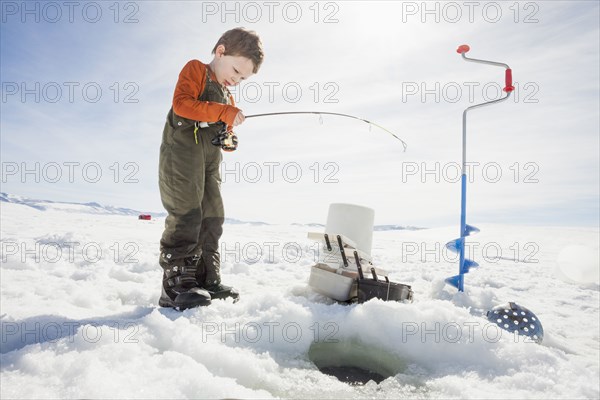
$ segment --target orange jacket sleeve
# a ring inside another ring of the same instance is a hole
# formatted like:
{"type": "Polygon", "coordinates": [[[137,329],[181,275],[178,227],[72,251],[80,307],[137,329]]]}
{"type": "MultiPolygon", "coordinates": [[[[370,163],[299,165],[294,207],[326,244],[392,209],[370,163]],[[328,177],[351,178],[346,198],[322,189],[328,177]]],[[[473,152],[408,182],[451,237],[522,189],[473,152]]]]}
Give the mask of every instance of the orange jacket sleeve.
{"type": "MultiPolygon", "coordinates": [[[[240,110],[234,106],[213,102],[196,100],[204,90],[206,82],[206,66],[198,60],[190,60],[184,67],[180,73],[173,97],[173,111],[178,115],[182,117],[198,121],[207,122],[213,122],[222,121],[231,126],[237,114],[240,110]]],[[[233,104],[233,98],[230,96],[231,103],[233,104]]]]}

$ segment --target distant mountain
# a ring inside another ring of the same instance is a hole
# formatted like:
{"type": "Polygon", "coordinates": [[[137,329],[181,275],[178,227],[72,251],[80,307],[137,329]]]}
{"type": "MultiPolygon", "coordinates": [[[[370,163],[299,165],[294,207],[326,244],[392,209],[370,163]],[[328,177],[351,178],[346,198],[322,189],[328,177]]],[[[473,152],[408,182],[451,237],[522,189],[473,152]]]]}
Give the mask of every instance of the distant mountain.
{"type": "MultiPolygon", "coordinates": [[[[375,225],[372,231],[379,231],[402,230],[409,230],[411,231],[425,229],[427,228],[415,227],[411,226],[389,225],[375,225]]],[[[293,226],[305,226],[313,228],[321,228],[325,229],[326,225],[317,223],[309,223],[305,224],[299,223],[292,223],[293,226]]]]}
{"type": "Polygon", "coordinates": [[[325,226],[324,224],[316,223],[293,223],[290,225],[295,226],[304,226],[311,227],[324,228],[325,226]]]}
{"type": "Polygon", "coordinates": [[[154,217],[165,217],[166,213],[149,212],[120,207],[116,207],[108,205],[102,205],[96,202],[81,203],[73,202],[63,202],[47,200],[33,199],[21,196],[13,195],[4,192],[0,192],[0,202],[4,202],[25,205],[41,211],[54,210],[77,213],[98,214],[125,215],[137,216],[140,214],[150,214],[154,217]]]}
{"type": "MultiPolygon", "coordinates": [[[[162,212],[157,212],[141,211],[128,208],[109,206],[111,205],[103,205],[96,202],[79,203],[75,202],[63,202],[47,200],[33,199],[21,196],[13,195],[4,192],[0,192],[0,202],[4,202],[24,205],[41,211],[54,210],[77,213],[92,214],[102,214],[119,215],[138,216],[141,214],[149,214],[154,218],[166,217],[168,213],[162,212]]],[[[231,218],[225,218],[225,224],[247,224],[259,226],[270,224],[258,221],[243,221],[231,218]]]]}
{"type": "Polygon", "coordinates": [[[270,225],[269,223],[258,221],[243,221],[235,219],[229,218],[225,218],[225,224],[245,224],[259,226],[263,226],[270,225]]]}
{"type": "MultiPolygon", "coordinates": [[[[75,202],[62,202],[56,201],[35,199],[9,194],[4,192],[0,192],[0,202],[4,202],[24,205],[41,211],[52,210],[75,213],[120,215],[137,216],[141,214],[149,214],[154,218],[166,217],[166,212],[156,212],[142,211],[126,208],[100,204],[96,202],[79,203],[75,202]]],[[[409,226],[391,225],[375,225],[373,231],[408,230],[419,230],[423,228],[409,226]]],[[[242,224],[258,226],[272,225],[261,221],[246,221],[230,218],[225,218],[225,224],[241,225],[242,224]]],[[[304,226],[312,228],[325,228],[325,224],[315,223],[293,223],[292,226],[304,226]]]]}
{"type": "Polygon", "coordinates": [[[374,231],[380,231],[401,230],[407,230],[411,231],[425,229],[427,228],[409,226],[391,225],[377,225],[375,226],[374,227],[374,231]]]}

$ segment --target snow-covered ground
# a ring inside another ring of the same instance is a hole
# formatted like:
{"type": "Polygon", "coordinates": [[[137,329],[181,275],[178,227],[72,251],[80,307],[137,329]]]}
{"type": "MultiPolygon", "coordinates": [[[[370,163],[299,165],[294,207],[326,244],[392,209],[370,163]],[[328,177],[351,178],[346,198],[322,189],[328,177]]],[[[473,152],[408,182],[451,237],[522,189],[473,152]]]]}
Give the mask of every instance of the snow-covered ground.
{"type": "Polygon", "coordinates": [[[307,232],[319,227],[288,225],[226,224],[222,247],[224,282],[240,289],[240,302],[216,301],[209,307],[180,311],[157,308],[161,275],[157,262],[163,219],[142,221],[131,215],[90,213],[84,204],[37,209],[24,204],[2,202],[1,321],[2,325],[0,394],[2,398],[272,398],[599,398],[600,350],[598,264],[599,229],[595,228],[558,228],[476,224],[482,231],[469,239],[472,256],[482,266],[466,276],[465,293],[459,293],[442,282],[458,269],[453,255],[442,249],[445,242],[456,238],[458,227],[413,230],[375,231],[372,250],[375,265],[387,268],[392,280],[412,285],[416,299],[411,305],[373,300],[364,304],[340,305],[312,291],[307,285],[310,269],[318,257],[318,245],[307,239],[307,232]],[[545,333],[542,346],[496,329],[484,316],[488,309],[510,301],[526,306],[541,319],[545,333]],[[341,360],[388,373],[390,377],[379,384],[349,385],[319,371],[308,356],[341,360]]]}

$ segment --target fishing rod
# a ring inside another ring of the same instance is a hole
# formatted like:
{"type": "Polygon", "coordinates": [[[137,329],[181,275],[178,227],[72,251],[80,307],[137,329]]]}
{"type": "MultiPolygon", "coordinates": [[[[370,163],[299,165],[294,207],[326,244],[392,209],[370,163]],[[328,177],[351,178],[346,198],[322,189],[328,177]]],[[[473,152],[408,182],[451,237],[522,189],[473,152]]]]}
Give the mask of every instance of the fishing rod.
{"type": "Polygon", "coordinates": [[[289,112],[281,112],[265,113],[249,115],[245,116],[246,119],[250,118],[259,117],[272,116],[285,115],[312,114],[321,116],[324,115],[331,115],[344,117],[354,119],[365,122],[371,126],[374,126],[388,133],[401,142],[403,146],[403,151],[406,152],[407,144],[395,134],[389,130],[385,128],[380,125],[368,120],[362,118],[347,114],[332,112],[310,111],[291,111],[289,112]]]}
{"type": "MultiPolygon", "coordinates": [[[[286,115],[312,114],[321,116],[323,115],[328,115],[339,116],[358,120],[367,123],[370,127],[374,126],[388,133],[403,144],[403,152],[405,152],[407,148],[407,144],[394,133],[378,124],[368,120],[347,114],[331,112],[313,111],[290,111],[288,112],[279,112],[255,114],[245,116],[245,119],[271,116],[286,115]]],[[[212,143],[215,145],[220,146],[226,151],[234,151],[237,147],[237,137],[236,137],[228,132],[224,123],[218,122],[223,125],[223,127],[220,133],[213,139],[212,143]]],[[[207,127],[213,123],[200,122],[196,127],[207,127]]]]}

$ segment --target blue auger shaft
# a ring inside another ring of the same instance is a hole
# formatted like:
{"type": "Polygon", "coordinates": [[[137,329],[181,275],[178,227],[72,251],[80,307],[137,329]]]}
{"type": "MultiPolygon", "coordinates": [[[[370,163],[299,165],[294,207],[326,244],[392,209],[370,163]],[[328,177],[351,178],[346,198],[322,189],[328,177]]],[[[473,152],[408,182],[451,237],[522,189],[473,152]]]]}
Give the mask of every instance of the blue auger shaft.
{"type": "Polygon", "coordinates": [[[461,176],[461,207],[460,236],[461,238],[459,252],[459,271],[458,290],[462,292],[464,289],[464,275],[465,253],[465,246],[466,224],[466,194],[467,182],[466,175],[463,168],[463,172],[461,176]]]}

